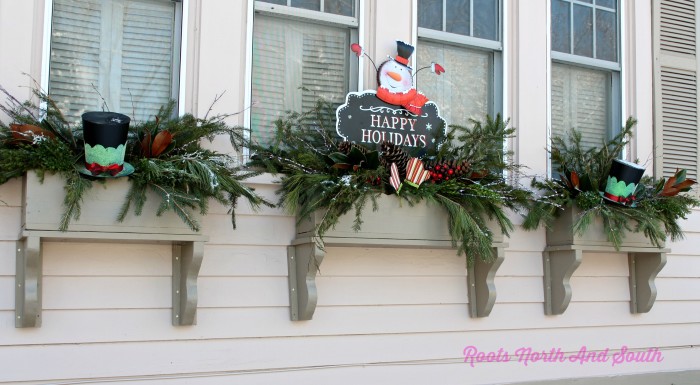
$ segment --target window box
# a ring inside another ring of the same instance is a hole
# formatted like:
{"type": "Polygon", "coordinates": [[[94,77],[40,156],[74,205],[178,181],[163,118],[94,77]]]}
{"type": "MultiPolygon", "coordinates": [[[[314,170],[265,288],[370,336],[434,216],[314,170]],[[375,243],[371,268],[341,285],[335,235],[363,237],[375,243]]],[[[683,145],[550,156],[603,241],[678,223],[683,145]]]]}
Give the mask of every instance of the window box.
{"type": "Polygon", "coordinates": [[[624,252],[628,254],[629,270],[630,304],[631,313],[646,313],[652,308],[657,293],[654,280],[666,262],[667,249],[654,246],[641,232],[626,232],[622,246],[616,249],[608,239],[604,231],[602,218],[596,218],[583,235],[573,233],[573,225],[581,211],[577,208],[569,207],[560,213],[546,233],[547,245],[543,253],[545,304],[545,313],[549,315],[562,314],[568,306],[571,299],[572,290],[569,279],[581,262],[583,252],[624,252]]]}
{"type": "Polygon", "coordinates": [[[160,216],[155,215],[159,200],[155,194],[149,197],[140,216],[129,213],[122,223],[115,221],[129,189],[128,178],[106,180],[104,185],[94,181],[93,186],[85,195],[79,220],[73,220],[66,231],[58,231],[60,220],[63,214],[64,178],[47,173],[42,184],[36,172],[31,171],[24,177],[23,194],[22,229],[17,243],[16,304],[15,327],[37,327],[41,325],[42,269],[42,241],[67,241],[164,242],[173,244],[173,279],[172,290],[173,308],[172,325],[191,325],[196,323],[197,289],[197,279],[203,256],[203,246],[208,237],[190,229],[173,212],[167,212],[160,216]]]}
{"type": "MultiPolygon", "coordinates": [[[[360,231],[355,232],[352,228],[355,217],[354,210],[341,217],[335,228],[328,230],[323,237],[324,246],[353,247],[439,248],[452,248],[452,243],[448,228],[447,214],[441,209],[422,202],[413,206],[392,196],[382,195],[378,200],[378,210],[373,212],[371,202],[367,202],[362,217],[363,223],[360,231]]],[[[324,212],[318,211],[310,218],[298,223],[296,236],[288,250],[290,304],[291,303],[291,320],[310,320],[314,313],[317,300],[315,281],[316,274],[325,254],[314,235],[314,230],[323,216],[324,212]]],[[[508,246],[497,224],[493,222],[488,224],[493,234],[493,260],[487,263],[477,257],[473,265],[467,267],[467,274],[470,314],[474,317],[484,317],[489,315],[496,298],[496,289],[493,281],[498,268],[503,261],[504,248],[508,246]]]]}

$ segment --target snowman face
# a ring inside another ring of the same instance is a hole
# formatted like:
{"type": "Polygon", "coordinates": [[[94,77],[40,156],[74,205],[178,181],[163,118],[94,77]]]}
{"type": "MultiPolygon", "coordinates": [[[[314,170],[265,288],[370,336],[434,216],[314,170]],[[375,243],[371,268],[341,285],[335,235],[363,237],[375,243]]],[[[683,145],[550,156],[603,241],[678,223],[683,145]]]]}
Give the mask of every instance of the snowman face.
{"type": "Polygon", "coordinates": [[[410,69],[398,63],[393,60],[388,60],[379,68],[379,84],[393,93],[404,93],[408,91],[412,88],[413,82],[410,69]]]}

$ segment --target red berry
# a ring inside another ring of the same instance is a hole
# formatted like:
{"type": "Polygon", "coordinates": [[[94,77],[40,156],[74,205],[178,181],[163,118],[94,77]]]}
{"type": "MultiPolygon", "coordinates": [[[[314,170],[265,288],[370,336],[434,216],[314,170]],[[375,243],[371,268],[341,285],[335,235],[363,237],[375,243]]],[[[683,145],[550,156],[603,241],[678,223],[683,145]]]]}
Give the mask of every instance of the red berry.
{"type": "Polygon", "coordinates": [[[453,169],[449,169],[448,172],[449,175],[451,175],[455,172],[454,171],[453,169]]]}
{"type": "Polygon", "coordinates": [[[434,169],[437,171],[439,171],[440,170],[440,166],[438,165],[436,165],[434,169]]]}
{"type": "Polygon", "coordinates": [[[450,179],[449,176],[444,178],[446,179],[444,180],[448,181],[450,179]]]}

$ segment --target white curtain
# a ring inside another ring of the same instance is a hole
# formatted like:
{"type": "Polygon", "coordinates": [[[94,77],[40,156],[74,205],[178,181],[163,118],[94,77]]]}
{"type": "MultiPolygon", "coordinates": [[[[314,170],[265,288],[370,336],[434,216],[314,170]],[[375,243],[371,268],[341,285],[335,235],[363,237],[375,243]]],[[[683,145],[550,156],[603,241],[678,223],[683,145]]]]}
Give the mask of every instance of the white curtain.
{"type": "Polygon", "coordinates": [[[582,143],[584,148],[600,147],[607,138],[609,130],[609,118],[611,111],[611,99],[610,95],[611,83],[611,73],[607,71],[597,70],[558,63],[552,63],[551,83],[551,114],[552,136],[566,137],[573,127],[582,134],[582,143]]]}
{"type": "Polygon", "coordinates": [[[69,120],[78,122],[81,114],[87,111],[103,109],[126,114],[136,121],[147,120],[157,113],[158,109],[176,95],[177,81],[176,73],[179,47],[175,47],[176,35],[180,33],[175,26],[176,4],[170,1],[150,0],[54,0],[52,20],[52,34],[49,76],[49,94],[65,112],[69,120]]]}
{"type": "Polygon", "coordinates": [[[350,46],[350,31],[346,28],[326,26],[261,15],[255,15],[254,25],[251,126],[253,138],[260,143],[268,143],[274,135],[274,121],[289,111],[303,112],[312,108],[318,98],[322,98],[335,104],[342,104],[348,89],[350,46]]]}
{"type": "Polygon", "coordinates": [[[425,69],[417,74],[415,83],[418,91],[422,92],[439,106],[441,114],[448,124],[469,125],[469,119],[472,118],[483,121],[490,110],[493,88],[492,82],[493,64],[492,53],[484,51],[421,40],[416,48],[417,60],[417,66],[415,70],[428,66],[433,62],[440,63],[445,69],[445,73],[438,76],[425,69]]]}

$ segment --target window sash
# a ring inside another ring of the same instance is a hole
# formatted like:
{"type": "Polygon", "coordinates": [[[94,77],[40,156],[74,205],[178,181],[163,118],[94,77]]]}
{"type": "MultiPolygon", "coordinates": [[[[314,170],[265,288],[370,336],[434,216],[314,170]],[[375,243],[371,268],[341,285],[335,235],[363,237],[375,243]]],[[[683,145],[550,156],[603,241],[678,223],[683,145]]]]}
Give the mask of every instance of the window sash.
{"type": "Polygon", "coordinates": [[[105,109],[124,113],[136,121],[149,119],[171,99],[176,99],[179,92],[179,67],[181,34],[182,4],[159,0],[53,0],[52,7],[48,72],[48,92],[72,122],[79,122],[81,114],[87,111],[105,109]]]}

